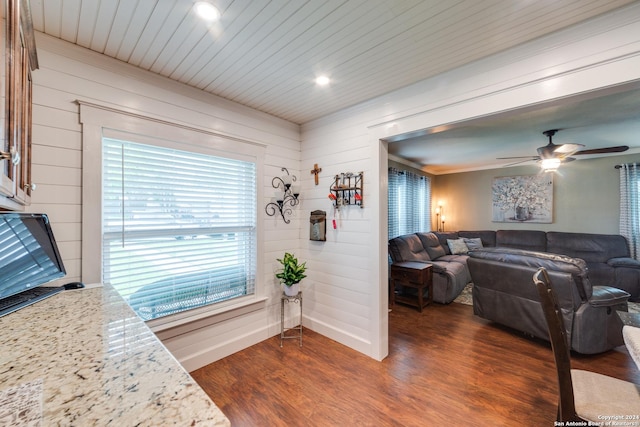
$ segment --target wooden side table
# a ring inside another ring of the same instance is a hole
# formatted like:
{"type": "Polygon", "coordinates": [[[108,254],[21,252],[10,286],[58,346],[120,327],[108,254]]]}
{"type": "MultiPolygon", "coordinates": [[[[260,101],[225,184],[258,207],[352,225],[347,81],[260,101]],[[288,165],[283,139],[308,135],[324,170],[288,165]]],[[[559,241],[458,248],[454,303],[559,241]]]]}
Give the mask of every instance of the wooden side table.
{"type": "Polygon", "coordinates": [[[302,325],[302,292],[300,292],[294,296],[289,296],[285,294],[282,294],[281,299],[281,323],[280,346],[281,348],[283,345],[283,341],[286,339],[299,339],[299,344],[302,348],[302,336],[303,332],[302,325]],[[292,303],[299,303],[300,309],[299,325],[295,327],[291,328],[285,328],[284,312],[285,308],[285,301],[287,304],[292,303]],[[286,333],[292,330],[298,331],[295,335],[287,335],[286,333]]]}
{"type": "Polygon", "coordinates": [[[401,262],[391,264],[392,302],[392,306],[397,301],[418,308],[421,313],[422,309],[433,301],[432,265],[419,262],[401,262]],[[400,294],[396,294],[396,289],[400,286],[416,289],[417,293],[416,297],[400,294]],[[425,290],[427,294],[425,299],[425,290]]]}

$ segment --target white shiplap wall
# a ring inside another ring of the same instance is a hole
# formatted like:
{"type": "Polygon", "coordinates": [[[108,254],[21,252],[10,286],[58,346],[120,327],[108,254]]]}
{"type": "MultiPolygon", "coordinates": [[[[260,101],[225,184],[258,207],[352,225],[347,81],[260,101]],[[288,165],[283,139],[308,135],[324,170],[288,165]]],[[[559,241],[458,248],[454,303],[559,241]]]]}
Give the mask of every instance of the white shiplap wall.
{"type": "Polygon", "coordinates": [[[310,210],[328,207],[326,196],[331,175],[345,170],[365,170],[366,183],[364,212],[349,207],[348,217],[337,232],[328,232],[328,241],[322,246],[307,244],[304,253],[313,267],[309,277],[313,285],[307,320],[313,329],[381,360],[387,353],[387,312],[386,185],[387,163],[386,145],[379,140],[392,136],[508,110],[614,86],[640,84],[640,3],[621,10],[505,52],[306,124],[302,128],[302,168],[317,163],[323,168],[322,186],[307,192],[306,208],[310,210]]]}
{"type": "Polygon", "coordinates": [[[372,310],[378,309],[379,303],[371,300],[372,293],[377,287],[378,280],[374,273],[376,264],[372,263],[377,252],[373,233],[378,227],[376,216],[379,202],[374,193],[379,188],[376,168],[371,167],[375,161],[366,127],[356,127],[352,129],[325,129],[318,141],[304,142],[303,169],[305,194],[304,211],[309,212],[319,209],[327,212],[327,242],[310,241],[307,230],[302,244],[309,268],[309,275],[304,288],[306,292],[305,306],[309,314],[307,325],[316,331],[334,337],[340,336],[340,341],[367,354],[371,354],[372,334],[371,326],[372,310]],[[348,172],[358,173],[364,171],[364,209],[357,206],[344,206],[336,213],[328,196],[335,175],[348,172]],[[322,169],[317,187],[310,172],[316,162],[322,169]],[[332,223],[335,214],[337,227],[333,230],[332,223]]]}
{"type": "Polygon", "coordinates": [[[34,72],[33,141],[33,176],[39,188],[34,192],[29,212],[48,212],[68,273],[63,282],[77,280],[94,281],[96,277],[86,277],[81,270],[82,188],[82,130],[77,99],[185,125],[217,132],[266,145],[263,184],[264,200],[259,202],[259,212],[264,234],[262,278],[268,300],[262,309],[247,310],[240,316],[225,319],[193,333],[185,332],[185,328],[159,333],[165,344],[188,369],[193,369],[275,335],[279,330],[279,300],[280,290],[275,281],[276,259],[286,250],[296,250],[299,246],[300,213],[287,225],[280,220],[262,214],[264,206],[273,193],[271,177],[281,174],[280,167],[287,167],[291,173],[299,175],[300,161],[299,126],[186,86],[65,42],[37,33],[37,40],[40,69],[34,72]]]}

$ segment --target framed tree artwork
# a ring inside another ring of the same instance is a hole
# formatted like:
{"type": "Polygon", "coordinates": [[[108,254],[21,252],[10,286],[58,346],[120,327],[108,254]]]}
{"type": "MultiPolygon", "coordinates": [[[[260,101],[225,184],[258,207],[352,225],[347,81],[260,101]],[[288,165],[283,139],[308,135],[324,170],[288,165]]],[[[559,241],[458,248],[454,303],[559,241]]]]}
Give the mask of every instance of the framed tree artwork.
{"type": "Polygon", "coordinates": [[[492,222],[516,222],[553,223],[553,173],[535,175],[504,177],[497,177],[492,180],[492,222]]]}

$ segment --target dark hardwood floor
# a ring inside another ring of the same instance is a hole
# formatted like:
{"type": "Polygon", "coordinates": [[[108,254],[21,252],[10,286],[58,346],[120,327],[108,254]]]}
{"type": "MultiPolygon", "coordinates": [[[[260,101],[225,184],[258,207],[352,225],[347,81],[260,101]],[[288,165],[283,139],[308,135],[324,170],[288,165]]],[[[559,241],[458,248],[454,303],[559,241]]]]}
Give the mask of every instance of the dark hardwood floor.
{"type": "MultiPolygon", "coordinates": [[[[302,349],[296,340],[285,341],[283,349],[279,347],[279,337],[272,338],[191,373],[195,379],[229,418],[233,426],[553,426],[556,412],[557,388],[553,358],[549,344],[472,316],[472,306],[454,303],[447,305],[432,304],[421,313],[411,308],[397,305],[390,314],[390,355],[380,363],[314,332],[306,329],[302,349]]],[[[591,370],[640,384],[640,372],[623,346],[606,353],[593,356],[572,355],[572,367],[591,370]]]]}

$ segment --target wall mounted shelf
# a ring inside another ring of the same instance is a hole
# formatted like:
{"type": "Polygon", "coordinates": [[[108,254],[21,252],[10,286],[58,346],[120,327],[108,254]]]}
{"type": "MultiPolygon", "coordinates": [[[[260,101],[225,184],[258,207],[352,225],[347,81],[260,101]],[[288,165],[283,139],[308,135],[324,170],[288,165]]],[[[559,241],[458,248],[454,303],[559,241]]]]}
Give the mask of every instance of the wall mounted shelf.
{"type": "Polygon", "coordinates": [[[332,200],[334,207],[339,208],[343,206],[354,205],[359,206],[363,208],[364,197],[363,188],[363,172],[355,173],[348,172],[335,175],[334,180],[330,188],[329,198],[332,200]]]}

